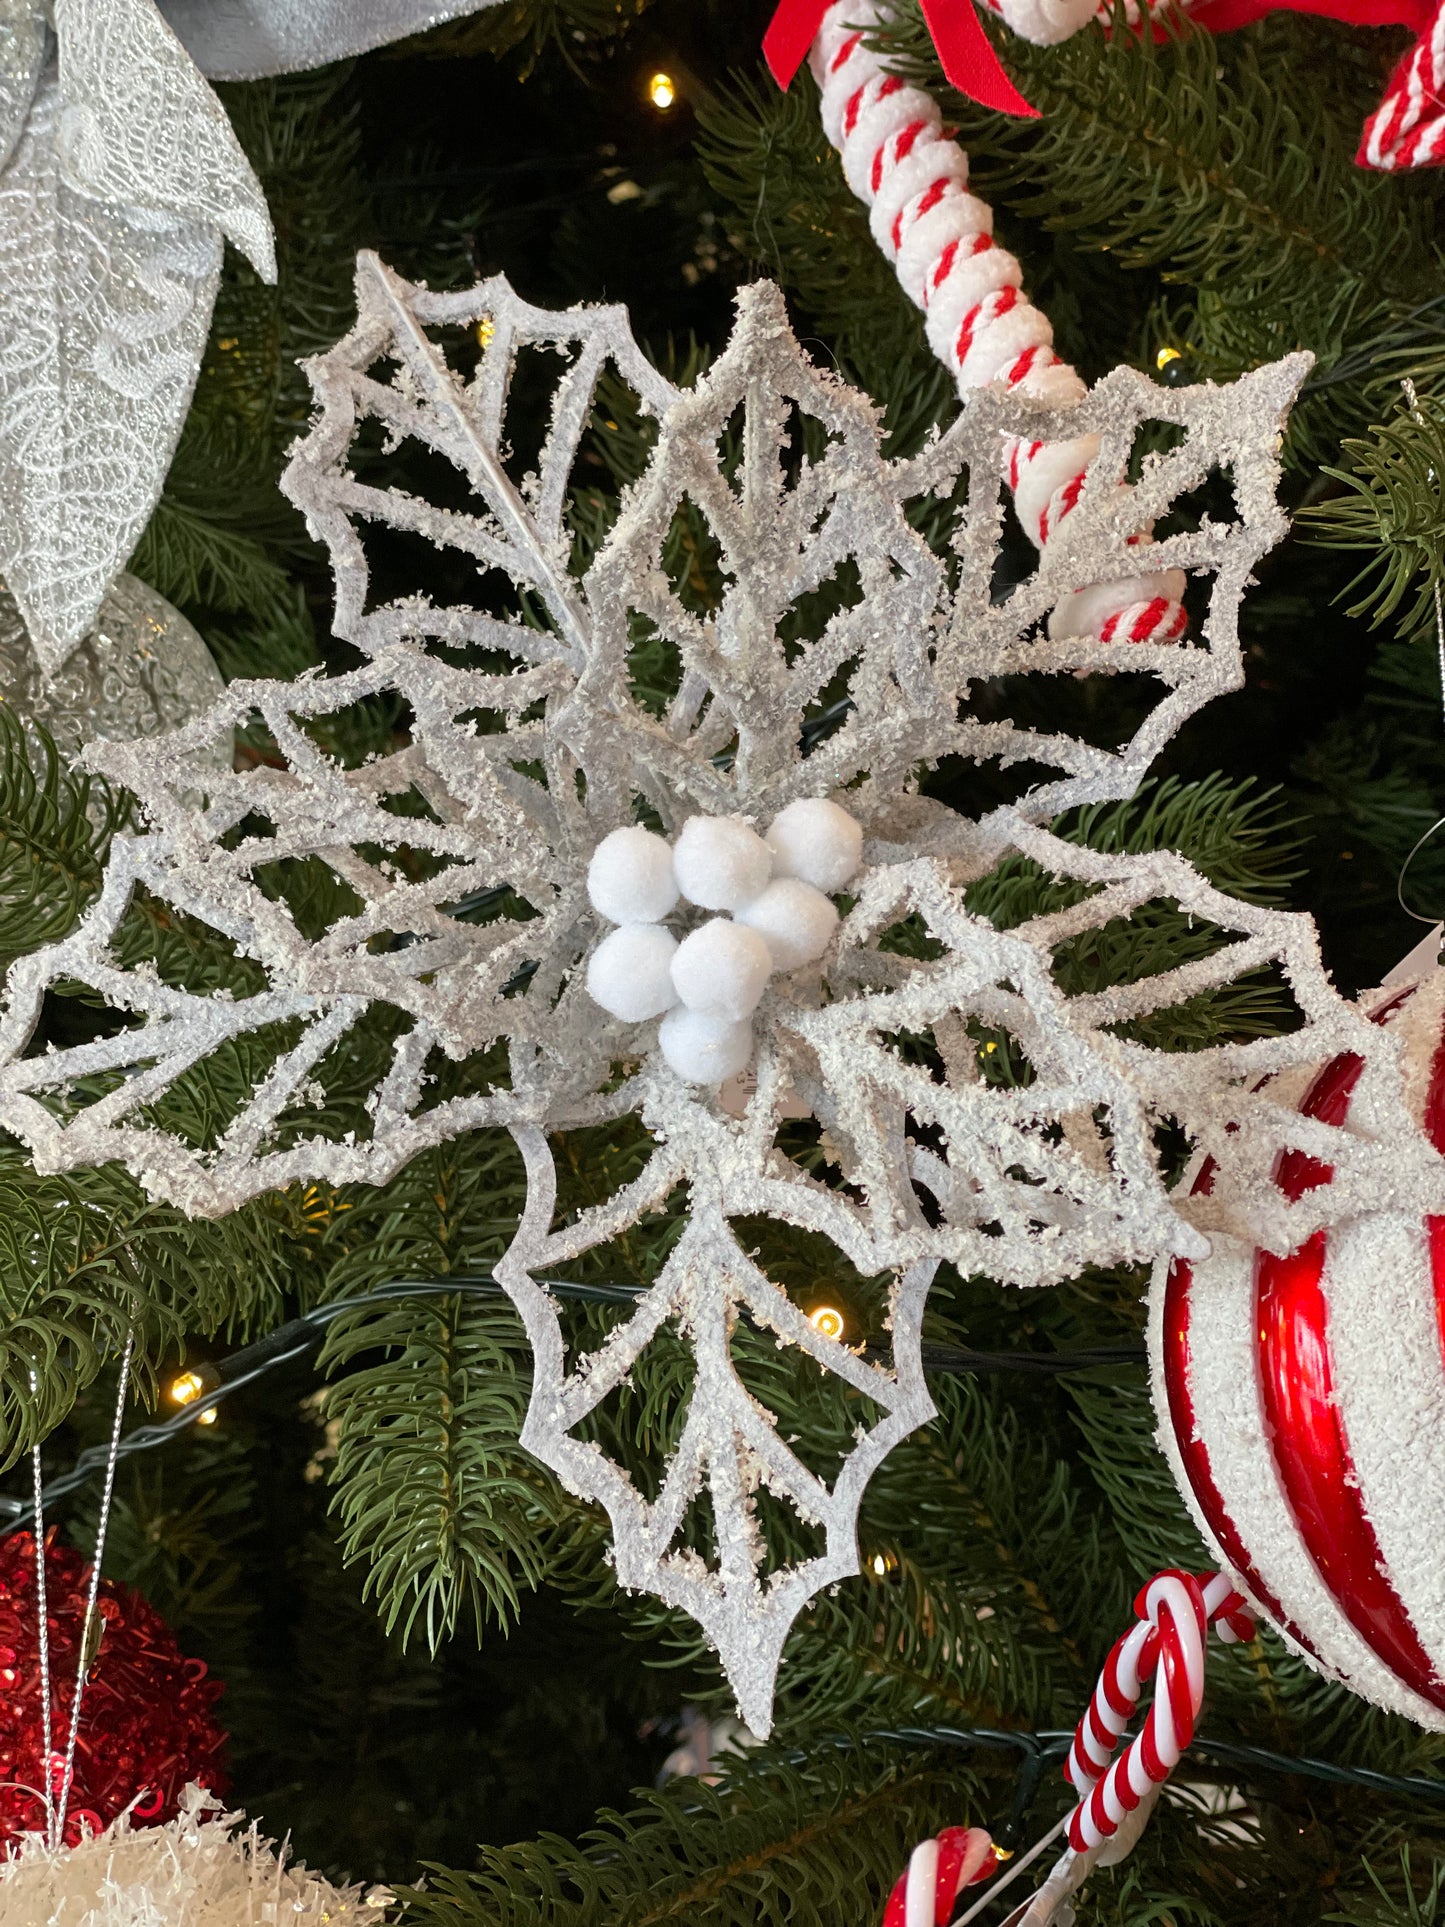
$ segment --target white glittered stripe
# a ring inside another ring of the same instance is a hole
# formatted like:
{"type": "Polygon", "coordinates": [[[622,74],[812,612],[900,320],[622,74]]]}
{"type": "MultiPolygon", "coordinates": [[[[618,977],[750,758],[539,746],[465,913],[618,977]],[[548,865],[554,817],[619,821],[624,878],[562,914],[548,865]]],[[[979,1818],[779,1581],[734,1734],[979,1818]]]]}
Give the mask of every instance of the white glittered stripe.
{"type": "MultiPolygon", "coordinates": [[[[1253,1251],[1237,1241],[1216,1234],[1211,1257],[1195,1264],[1191,1294],[1191,1352],[1195,1421],[1208,1452],[1217,1490],[1263,1582],[1318,1650],[1324,1670],[1375,1703],[1435,1730],[1445,1730],[1445,1717],[1403,1684],[1372,1652],[1350,1624],[1322,1580],[1302,1540],[1266,1441],[1257,1385],[1254,1345],[1253,1251]]],[[[1272,1617],[1219,1547],[1193,1492],[1173,1435],[1163,1377],[1163,1310],[1168,1263],[1160,1263],[1151,1286],[1149,1341],[1160,1444],[1203,1536],[1264,1619],[1272,1617]]],[[[1317,1663],[1280,1627],[1287,1644],[1313,1665],[1317,1663]]]]}
{"type": "Polygon", "coordinates": [[[1445,1659],[1445,1375],[1426,1229],[1421,1219],[1394,1213],[1368,1217],[1332,1231],[1323,1280],[1335,1390],[1362,1501],[1378,1540],[1385,1570],[1438,1673],[1445,1659]]]}

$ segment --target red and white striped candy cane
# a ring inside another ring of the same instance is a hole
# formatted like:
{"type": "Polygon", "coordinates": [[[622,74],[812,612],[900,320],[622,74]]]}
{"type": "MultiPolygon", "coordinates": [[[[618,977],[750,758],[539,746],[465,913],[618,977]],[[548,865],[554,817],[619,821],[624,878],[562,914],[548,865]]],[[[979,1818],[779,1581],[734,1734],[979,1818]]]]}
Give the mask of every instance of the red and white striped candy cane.
{"type": "Polygon", "coordinates": [[[945,1927],[952,1917],[957,1895],[968,1885],[989,1878],[1001,1863],[988,1833],[980,1828],[951,1827],[915,1847],[907,1869],[894,1886],[885,1910],[882,1927],[945,1927]]]}
{"type": "MultiPolygon", "coordinates": [[[[870,229],[910,297],[925,313],[928,343],[955,376],[961,394],[1000,383],[1055,409],[1076,405],[1087,392],[1077,373],[1053,353],[1051,323],[1024,295],[1018,260],[994,242],[992,210],[967,190],[968,156],[944,133],[940,108],[930,95],[891,73],[865,43],[865,29],[877,16],[872,0],[836,0],[825,13],[810,59],[821,92],[824,129],[841,156],[848,184],[870,208],[870,229]]],[[[1050,621],[1054,637],[1091,636],[1103,641],[1170,642],[1185,632],[1184,574],[1170,569],[1091,587],[1066,598],[1050,621]]],[[[1022,524],[1042,549],[1076,505],[1100,441],[1089,434],[1060,443],[1013,440],[1005,451],[1006,474],[1022,524]]]]}
{"type": "Polygon", "coordinates": [[[1395,68],[1379,108],[1366,123],[1356,162],[1362,166],[1389,172],[1445,163],[1445,0],[1441,2],[1426,30],[1395,68]]]}
{"type": "Polygon", "coordinates": [[[1168,1570],[1154,1577],[1135,1600],[1138,1621],[1111,1650],[1088,1710],[1077,1729],[1064,1774],[1082,1798],[1069,1823],[1069,1842],[1076,1853],[1085,1854],[1109,1839],[1152,1788],[1164,1784],[1192,1739],[1203,1695],[1205,1646],[1211,1624],[1225,1644],[1250,1639],[1255,1625],[1244,1600],[1224,1573],[1203,1578],[1168,1570]],[[1154,1699],[1141,1731],[1111,1765],[1115,1747],[1137,1709],[1144,1680],[1157,1673],[1154,1699]]]}

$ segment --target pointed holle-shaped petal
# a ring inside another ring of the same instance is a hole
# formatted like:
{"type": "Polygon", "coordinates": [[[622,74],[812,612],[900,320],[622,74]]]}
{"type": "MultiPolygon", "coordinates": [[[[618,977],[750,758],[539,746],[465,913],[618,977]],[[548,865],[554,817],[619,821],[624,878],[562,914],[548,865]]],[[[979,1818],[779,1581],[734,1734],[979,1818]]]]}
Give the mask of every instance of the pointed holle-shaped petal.
{"type": "Polygon", "coordinates": [[[41,82],[21,141],[0,179],[0,572],[16,597],[43,667],[54,674],[84,634],[149,518],[177,442],[203,350],[220,270],[220,240],[211,223],[97,201],[71,187],[61,172],[59,138],[64,110],[54,72],[41,82]]]}
{"type": "Polygon", "coordinates": [[[63,114],[58,135],[62,168],[68,185],[100,200],[134,208],[160,210],[218,227],[250,260],[264,280],[275,281],[274,239],[263,193],[219,101],[152,0],[54,0],[63,114]]]}

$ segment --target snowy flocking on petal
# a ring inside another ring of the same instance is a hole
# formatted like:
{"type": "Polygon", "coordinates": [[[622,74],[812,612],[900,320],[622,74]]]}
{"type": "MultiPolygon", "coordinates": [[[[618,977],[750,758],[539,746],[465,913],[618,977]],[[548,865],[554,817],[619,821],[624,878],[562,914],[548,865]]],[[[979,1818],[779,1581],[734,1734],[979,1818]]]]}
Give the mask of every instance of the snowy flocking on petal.
{"type": "Polygon", "coordinates": [[[81,639],[154,508],[190,402],[218,283],[223,233],[246,252],[262,275],[275,279],[273,244],[264,198],[219,103],[150,0],[55,0],[56,63],[44,72],[0,182],[0,572],[20,605],[44,668],[54,673],[81,639]]]}
{"type": "Polygon", "coordinates": [[[1304,987],[1296,1057],[1344,1024],[1302,921],[1222,900],[1181,861],[1080,851],[1032,822],[1068,803],[1132,793],[1152,753],[1206,697],[1240,680],[1235,609],[1252,565],[1279,532],[1276,445],[1299,360],[1227,388],[1165,391],[1118,378],[1069,419],[1099,439],[1069,555],[999,593],[1001,441],[1056,429],[1023,398],[985,396],[915,462],[886,461],[875,409],[800,351],[775,289],[745,290],[732,343],[694,388],[679,392],[640,355],[620,309],[535,310],[499,279],[436,295],[361,257],[356,328],[309,367],[321,412],[294,454],[285,485],[334,559],[337,629],[366,659],[346,675],[232,685],[212,712],[160,742],[92,746],[89,760],[139,797],[151,831],[115,841],[102,895],[71,935],[13,965],[0,1035],[0,1118],[50,1171],[121,1157],[154,1195],[212,1215],[295,1180],[382,1181],[419,1150],[481,1126],[510,1127],[527,1155],[530,1202],[501,1274],[525,1316],[538,1358],[525,1442],[615,1521],[619,1576],[696,1614],[761,1728],[787,1626],[816,1589],[857,1569],[853,1518],[868,1471],[929,1408],[916,1351],[922,1294],[941,1260],[1023,1286],[1050,1285],[1086,1266],[1199,1250],[1199,1233],[1169,1201],[1154,1149],[1161,1115],[1216,1134],[1249,1094],[1242,1062],[1203,1055],[1191,1081],[1148,1025],[1207,985],[1273,965],[1304,987]],[[1120,649],[1046,631],[1063,591],[1111,580],[1133,532],[1171,510],[1162,558],[1210,579],[1204,644],[1120,649]],[[685,1220],[670,1260],[591,1359],[571,1357],[544,1274],[666,1208],[685,1220]],[[1110,1002],[1068,982],[1070,948],[1159,896],[1185,901],[1220,932],[1208,956],[1110,1002]],[[738,1239],[737,1220],[786,1223],[820,1240],[822,1276],[850,1270],[891,1337],[885,1365],[818,1331],[738,1239]],[[606,1449],[609,1404],[647,1345],[681,1346],[693,1384],[649,1493],[636,1489],[606,1449]],[[245,961],[246,983],[224,998],[186,990],[126,961],[128,908],[136,892],[219,933],[245,961]],[[829,1472],[777,1439],[752,1367],[779,1349],[818,1370],[854,1415],[829,1472]],[[1070,882],[1067,909],[1005,931],[971,910],[968,897],[1012,848],[1070,882]],[[590,1163],[600,1196],[559,1198],[549,1136],[633,1116],[645,1131],[635,1158],[590,1163]],[[49,986],[83,982],[128,1025],[75,1047],[25,1055],[49,986]],[[1124,747],[1088,740],[1085,675],[1129,669],[1164,692],[1124,747]],[[445,555],[453,600],[376,593],[420,540],[445,555]],[[401,720],[395,748],[348,767],[346,716],[381,699],[401,720]],[[271,766],[218,774],[207,754],[219,731],[250,725],[276,745],[271,766]],[[633,1007],[593,958],[639,935],[657,979],[633,1007]],[[1211,522],[1187,494],[1222,467],[1237,513],[1211,522]],[[733,1053],[667,1049],[673,1008],[733,1053]],[[639,873],[589,877],[601,846],[625,831],[639,873]],[[630,437],[624,494],[588,485],[630,437]],[[726,1099],[707,1066],[727,1060],[752,1081],[726,1099]],[[951,804],[922,793],[919,779],[947,758],[951,804]],[[797,830],[800,807],[834,839],[827,850],[797,830]],[[715,975],[730,955],[749,973],[746,993],[715,975]],[[353,472],[357,436],[384,451],[353,472]],[[709,968],[682,967],[710,930],[709,968]],[[296,897],[300,868],[325,887],[296,897]]]}

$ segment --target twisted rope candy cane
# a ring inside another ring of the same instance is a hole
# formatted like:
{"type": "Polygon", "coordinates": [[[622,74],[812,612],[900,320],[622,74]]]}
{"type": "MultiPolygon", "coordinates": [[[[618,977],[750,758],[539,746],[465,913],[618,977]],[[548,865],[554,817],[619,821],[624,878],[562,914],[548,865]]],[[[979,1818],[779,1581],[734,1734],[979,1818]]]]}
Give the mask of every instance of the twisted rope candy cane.
{"type": "Polygon", "coordinates": [[[1428,28],[1394,69],[1380,107],[1366,123],[1356,161],[1358,165],[1388,172],[1445,163],[1445,0],[1441,2],[1428,28]]]}
{"type": "Polygon", "coordinates": [[[1225,1644],[1246,1641],[1254,1636],[1254,1622],[1243,1599],[1223,1573],[1203,1579],[1168,1570],[1153,1578],[1134,1602],[1138,1620],[1110,1652],[1087,1712],[1078,1725],[1064,1775],[1080,1794],[1080,1802],[1070,1819],[1068,1837],[1075,1854],[1086,1854],[1103,1845],[1147,1796],[1166,1781],[1191,1741],[1203,1696],[1205,1647],[1211,1624],[1225,1644]],[[1160,1675],[1145,1726],[1111,1766],[1114,1749],[1137,1708],[1144,1680],[1157,1670],[1160,1675]]]}
{"type": "MultiPolygon", "coordinates": [[[[894,266],[905,292],[925,312],[929,346],[955,376],[961,395],[1000,382],[1054,409],[1077,405],[1087,391],[1075,371],[1053,354],[1050,322],[1023,294],[1020,262],[992,240],[992,210],[967,190],[968,158],[955,141],[944,137],[941,111],[932,97],[889,72],[864,43],[866,30],[878,16],[872,0],[834,0],[813,45],[811,65],[821,91],[824,132],[840,153],[849,187],[869,206],[873,237],[894,266]]],[[[1054,639],[1088,635],[1102,641],[1169,642],[1186,629],[1183,572],[1168,570],[1086,588],[1066,598],[1050,619],[1054,639]]],[[[1041,550],[1076,504],[1100,444],[1095,434],[1057,443],[1012,439],[1004,448],[1005,471],[1022,524],[1041,550]]]]}
{"type": "Polygon", "coordinates": [[[1000,1863],[989,1834],[984,1829],[951,1827],[915,1847],[906,1870],[895,1884],[885,1910],[882,1927],[945,1927],[952,1917],[957,1896],[966,1885],[989,1879],[1000,1863]]]}

